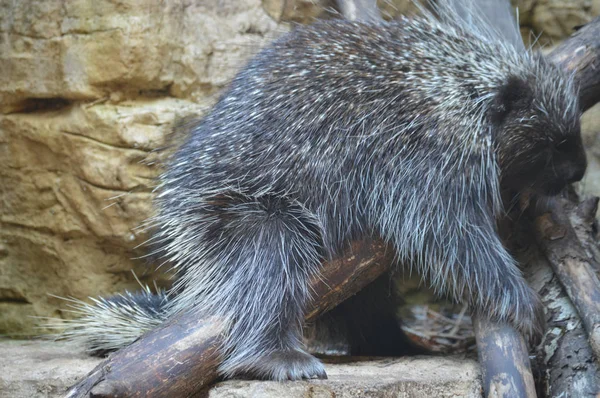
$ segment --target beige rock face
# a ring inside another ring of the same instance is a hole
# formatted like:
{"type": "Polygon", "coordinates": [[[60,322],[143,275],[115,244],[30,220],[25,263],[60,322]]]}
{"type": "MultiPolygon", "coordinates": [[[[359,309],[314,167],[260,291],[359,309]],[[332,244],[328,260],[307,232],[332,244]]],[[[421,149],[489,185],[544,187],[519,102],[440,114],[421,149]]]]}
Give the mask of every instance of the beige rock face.
{"type": "MultiPolygon", "coordinates": [[[[143,262],[131,259],[143,253],[133,249],[146,239],[138,228],[151,213],[151,191],[159,170],[153,162],[160,156],[152,152],[166,144],[165,139],[176,120],[192,115],[200,115],[233,76],[241,63],[271,39],[287,29],[268,14],[260,0],[232,0],[215,2],[126,0],[122,1],[14,1],[0,0],[0,138],[0,314],[0,333],[35,333],[33,326],[40,321],[29,316],[70,316],[55,309],[64,307],[64,302],[46,294],[83,298],[137,288],[129,270],[134,269],[144,282],[154,278],[143,262]]],[[[289,13],[277,18],[290,18],[289,13]]]]}
{"type": "Polygon", "coordinates": [[[571,34],[575,27],[582,25],[591,21],[594,11],[593,6],[598,6],[599,2],[592,0],[572,0],[568,1],[562,0],[537,0],[533,6],[533,13],[531,17],[531,25],[537,33],[542,34],[547,40],[556,42],[571,34]]]}
{"type": "Polygon", "coordinates": [[[138,97],[145,94],[159,94],[200,101],[215,93],[231,79],[239,63],[259,47],[277,28],[277,24],[264,10],[259,0],[234,0],[214,2],[139,0],[105,1],[78,0],[65,2],[61,0],[15,2],[8,0],[2,0],[0,7],[0,70],[6,71],[0,75],[0,102],[3,110],[19,110],[36,99],[94,100],[104,98],[138,97]]]}
{"type": "MultiPolygon", "coordinates": [[[[280,383],[236,380],[227,381],[216,385],[209,391],[209,398],[244,398],[249,397],[272,398],[303,398],[307,397],[322,398],[372,398],[405,397],[409,398],[452,397],[481,398],[481,383],[477,361],[467,359],[430,357],[426,358],[406,358],[353,362],[342,364],[326,364],[329,379],[280,383]]],[[[91,358],[79,351],[74,351],[72,346],[59,342],[19,341],[0,341],[0,363],[0,397],[21,398],[46,398],[63,397],[66,389],[95,367],[100,361],[96,358],[91,358]]]]}
{"type": "MultiPolygon", "coordinates": [[[[80,297],[112,292],[125,287],[133,288],[130,271],[136,263],[131,259],[142,253],[132,250],[145,239],[136,229],[151,213],[151,191],[158,169],[151,162],[158,156],[150,151],[165,145],[164,139],[177,116],[200,112],[201,108],[191,102],[169,98],[124,101],[118,105],[100,104],[89,106],[77,103],[54,111],[10,114],[0,117],[0,175],[3,182],[0,239],[2,247],[0,282],[0,330],[9,332],[30,330],[37,321],[29,315],[58,315],[54,310],[63,304],[46,294],[80,297]]],[[[143,277],[148,271],[139,260],[136,273],[143,277]]]]}
{"type": "MultiPolygon", "coordinates": [[[[167,143],[166,136],[178,119],[204,113],[244,61],[273,38],[289,29],[289,22],[310,22],[317,18],[330,18],[333,0],[238,0],[198,1],[120,0],[24,1],[0,0],[0,334],[37,333],[34,316],[68,316],[64,302],[46,294],[81,298],[136,288],[131,269],[146,283],[157,277],[142,261],[132,259],[144,252],[135,248],[147,238],[137,227],[152,213],[151,191],[160,170],[154,162],[161,156],[153,152],[167,143]]],[[[526,24],[560,37],[569,33],[572,26],[586,21],[600,11],[600,0],[519,0],[526,24]]],[[[379,5],[388,18],[412,9],[407,0],[382,0],[379,5]]],[[[588,141],[597,147],[595,136],[590,132],[588,141]]],[[[594,131],[597,122],[591,122],[589,130],[594,131]]]]}

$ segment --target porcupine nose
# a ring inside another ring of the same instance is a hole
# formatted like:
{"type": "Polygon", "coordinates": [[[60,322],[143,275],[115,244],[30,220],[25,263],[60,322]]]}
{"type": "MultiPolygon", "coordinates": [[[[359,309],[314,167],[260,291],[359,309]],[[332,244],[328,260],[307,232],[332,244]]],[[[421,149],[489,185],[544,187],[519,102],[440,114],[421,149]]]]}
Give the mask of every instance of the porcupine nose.
{"type": "Polygon", "coordinates": [[[582,155],[575,164],[571,166],[567,179],[567,183],[572,183],[580,181],[583,177],[585,173],[587,165],[587,161],[585,155],[582,155]]]}

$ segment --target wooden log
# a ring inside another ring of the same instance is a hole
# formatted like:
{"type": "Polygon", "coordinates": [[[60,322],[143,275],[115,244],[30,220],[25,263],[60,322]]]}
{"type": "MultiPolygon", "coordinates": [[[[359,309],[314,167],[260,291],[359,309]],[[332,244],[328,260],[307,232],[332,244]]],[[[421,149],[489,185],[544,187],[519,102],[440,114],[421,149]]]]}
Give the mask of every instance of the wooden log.
{"type": "MultiPolygon", "coordinates": [[[[538,390],[547,392],[545,396],[562,396],[595,397],[599,391],[600,369],[593,353],[593,345],[589,345],[587,329],[595,330],[593,323],[594,311],[587,313],[600,284],[595,276],[588,276],[595,271],[590,265],[584,272],[573,264],[580,265],[581,258],[593,263],[593,248],[598,246],[593,229],[598,200],[593,198],[580,202],[574,194],[568,199],[554,199],[535,206],[531,214],[531,224],[517,210],[512,218],[520,220],[505,227],[512,237],[508,242],[519,263],[527,269],[529,282],[539,292],[546,307],[546,318],[548,327],[541,345],[537,347],[535,360],[538,390]],[[581,297],[579,301],[584,314],[580,317],[561,284],[571,287],[566,291],[581,297]],[[574,280],[572,274],[578,275],[579,279],[574,280]]],[[[528,352],[520,336],[508,326],[495,325],[484,319],[475,319],[475,329],[486,397],[534,397],[530,388],[533,378],[528,361],[523,362],[523,358],[528,358],[528,352]]],[[[591,342],[596,338],[592,332],[591,342]]]]}
{"type": "Polygon", "coordinates": [[[161,327],[151,331],[129,346],[111,355],[94,369],[80,382],[68,390],[66,397],[133,397],[137,396],[152,397],[186,397],[198,393],[218,377],[217,372],[220,361],[218,348],[224,328],[222,322],[215,318],[200,319],[194,314],[182,314],[161,327]]]}
{"type": "Polygon", "coordinates": [[[482,370],[482,378],[485,397],[510,398],[537,398],[534,380],[531,370],[527,347],[518,332],[511,326],[494,323],[485,318],[481,317],[474,320],[474,328],[477,342],[479,362],[482,370]]]}
{"type": "Polygon", "coordinates": [[[574,73],[576,81],[580,89],[580,106],[583,112],[588,109],[600,101],[600,73],[598,73],[600,65],[600,22],[600,16],[590,23],[584,26],[550,53],[549,59],[567,71],[574,73]]]}
{"type": "MultiPolygon", "coordinates": [[[[535,350],[532,366],[537,389],[540,395],[547,397],[569,397],[592,398],[596,397],[600,387],[600,368],[591,348],[584,328],[577,311],[554,273],[548,261],[537,244],[529,239],[527,246],[517,257],[520,263],[524,265],[528,272],[528,282],[540,294],[546,309],[546,318],[547,328],[542,342],[535,350]]],[[[531,237],[531,231],[527,232],[531,237]]]]}
{"type": "MultiPolygon", "coordinates": [[[[67,398],[84,397],[131,397],[135,396],[158,397],[185,397],[197,394],[212,384],[218,378],[217,371],[220,364],[219,348],[224,327],[223,322],[216,318],[203,319],[194,313],[189,312],[181,314],[160,327],[149,332],[131,345],[112,354],[77,384],[70,388],[67,394],[67,398]]],[[[394,256],[381,241],[355,242],[343,256],[324,265],[321,275],[313,280],[311,285],[314,292],[314,297],[307,315],[307,321],[330,309],[357,292],[388,270],[394,256]]]]}
{"type": "MultiPolygon", "coordinates": [[[[569,199],[557,199],[545,201],[544,208],[540,210],[541,214],[535,220],[536,239],[577,310],[588,334],[592,349],[598,358],[600,358],[600,281],[595,271],[598,267],[594,259],[587,254],[572,225],[572,219],[568,216],[568,212],[576,212],[577,204],[569,199]]],[[[594,207],[587,207],[589,211],[593,211],[594,207]]]]}
{"type": "MultiPolygon", "coordinates": [[[[538,394],[544,397],[576,397],[589,398],[596,397],[600,384],[600,367],[595,358],[579,315],[554,272],[548,259],[536,241],[543,237],[538,237],[534,227],[536,217],[545,216],[544,208],[531,206],[525,213],[520,209],[513,209],[505,219],[503,229],[509,233],[506,245],[517,261],[524,268],[527,281],[540,295],[545,307],[546,329],[542,342],[534,349],[532,359],[532,368],[538,394]]],[[[592,199],[584,201],[573,207],[574,211],[568,214],[578,219],[569,222],[575,231],[580,231],[577,237],[589,247],[599,246],[593,230],[595,207],[593,205],[596,201],[592,199]]],[[[578,204],[578,199],[574,196],[569,200],[578,204]]]]}
{"type": "Polygon", "coordinates": [[[567,214],[576,235],[584,249],[587,256],[595,260],[591,264],[594,268],[595,273],[600,276],[600,246],[598,243],[598,223],[596,219],[596,214],[598,209],[599,201],[599,197],[591,197],[579,203],[575,209],[568,210],[567,214]]]}

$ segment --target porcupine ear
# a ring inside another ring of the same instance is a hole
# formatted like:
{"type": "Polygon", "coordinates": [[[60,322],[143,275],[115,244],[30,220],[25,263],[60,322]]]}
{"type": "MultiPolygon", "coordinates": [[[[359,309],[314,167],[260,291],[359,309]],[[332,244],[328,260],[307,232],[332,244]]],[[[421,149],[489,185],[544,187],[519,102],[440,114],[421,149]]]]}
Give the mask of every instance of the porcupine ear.
{"type": "Polygon", "coordinates": [[[532,89],[526,81],[515,76],[510,76],[506,82],[501,86],[493,98],[490,110],[490,117],[492,122],[496,125],[501,125],[506,118],[511,112],[530,107],[533,100],[533,94],[532,89]]]}

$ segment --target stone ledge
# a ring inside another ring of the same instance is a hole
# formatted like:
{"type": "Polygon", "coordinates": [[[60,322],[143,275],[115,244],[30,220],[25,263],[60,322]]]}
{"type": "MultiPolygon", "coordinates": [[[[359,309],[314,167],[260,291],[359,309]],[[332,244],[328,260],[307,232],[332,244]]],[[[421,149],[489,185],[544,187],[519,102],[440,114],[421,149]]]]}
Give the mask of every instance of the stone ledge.
{"type": "MultiPolygon", "coordinates": [[[[209,398],[273,397],[304,398],[345,398],[424,397],[459,397],[476,398],[482,397],[478,363],[474,360],[454,357],[406,357],[358,361],[325,365],[330,379],[282,383],[258,381],[235,380],[218,383],[209,392],[209,398]]],[[[0,397],[21,398],[62,397],[67,387],[86,374],[100,361],[96,358],[92,358],[62,342],[5,340],[0,340],[0,397]]]]}

